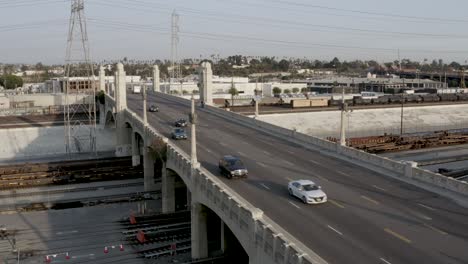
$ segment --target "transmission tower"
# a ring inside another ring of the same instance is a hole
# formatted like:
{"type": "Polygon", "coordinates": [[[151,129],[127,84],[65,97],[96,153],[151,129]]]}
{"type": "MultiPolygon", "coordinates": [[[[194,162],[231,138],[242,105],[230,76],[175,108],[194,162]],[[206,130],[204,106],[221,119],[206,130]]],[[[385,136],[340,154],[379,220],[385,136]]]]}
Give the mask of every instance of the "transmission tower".
{"type": "Polygon", "coordinates": [[[96,153],[96,105],[95,101],[96,87],[96,79],[94,75],[94,68],[90,58],[89,46],[84,8],[84,0],[71,0],[71,14],[69,22],[69,28],[66,55],[65,78],[64,84],[65,100],[64,122],[65,124],[65,142],[67,154],[88,152],[91,153],[96,153]]]}
{"type": "Polygon", "coordinates": [[[179,16],[175,10],[174,10],[172,14],[171,25],[172,30],[170,31],[172,32],[171,37],[171,63],[170,80],[170,84],[172,84],[172,80],[177,80],[181,77],[180,66],[178,59],[178,55],[179,33],[180,30],[179,25],[179,16]]]}

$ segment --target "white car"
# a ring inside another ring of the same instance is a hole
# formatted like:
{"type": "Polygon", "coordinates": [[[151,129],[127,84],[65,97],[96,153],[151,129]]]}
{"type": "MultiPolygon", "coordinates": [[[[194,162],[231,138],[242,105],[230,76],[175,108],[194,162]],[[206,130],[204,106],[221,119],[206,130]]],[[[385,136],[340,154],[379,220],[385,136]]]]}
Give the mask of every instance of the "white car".
{"type": "Polygon", "coordinates": [[[318,186],[313,182],[309,180],[298,180],[289,182],[288,187],[289,194],[296,197],[300,199],[307,204],[316,204],[325,203],[327,200],[327,195],[322,191],[320,186],[318,186]]]}

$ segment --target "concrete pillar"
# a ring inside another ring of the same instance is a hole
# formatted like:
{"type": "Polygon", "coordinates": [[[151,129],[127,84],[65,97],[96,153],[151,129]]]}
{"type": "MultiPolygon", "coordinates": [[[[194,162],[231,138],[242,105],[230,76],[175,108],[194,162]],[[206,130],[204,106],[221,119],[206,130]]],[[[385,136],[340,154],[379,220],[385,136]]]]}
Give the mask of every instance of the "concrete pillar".
{"type": "Polygon", "coordinates": [[[101,91],[105,91],[105,70],[103,66],[101,64],[99,71],[99,90],[101,91]]]}
{"type": "MultiPolygon", "coordinates": [[[[123,64],[119,63],[117,66],[117,70],[115,73],[115,84],[114,97],[116,106],[115,107],[116,114],[115,118],[116,126],[116,156],[128,156],[132,154],[127,151],[130,148],[128,140],[128,133],[127,129],[125,125],[124,112],[127,107],[126,98],[126,81],[124,69],[123,64]]],[[[132,138],[134,137],[132,134],[132,138]]]]}
{"type": "Polygon", "coordinates": [[[154,92],[161,91],[159,92],[164,92],[160,87],[160,73],[158,65],[154,65],[153,70],[153,90],[154,92]]]}
{"type": "Polygon", "coordinates": [[[413,168],[417,168],[418,167],[418,163],[416,162],[411,161],[408,161],[404,162],[406,166],[405,167],[405,176],[409,178],[412,178],[413,172],[413,168]]]}
{"type": "Polygon", "coordinates": [[[202,204],[196,202],[192,203],[191,216],[191,227],[192,259],[208,258],[208,251],[207,228],[207,215],[202,204]]]}
{"type": "Polygon", "coordinates": [[[212,93],[212,73],[211,64],[208,62],[203,62],[200,67],[199,69],[200,75],[200,100],[201,100],[207,105],[211,105],[213,104],[212,93]]]}
{"type": "Polygon", "coordinates": [[[225,224],[223,220],[221,218],[220,220],[221,226],[221,230],[220,235],[221,233],[220,244],[220,250],[224,253],[226,249],[225,232],[225,224]]]}
{"type": "Polygon", "coordinates": [[[149,191],[153,191],[155,186],[154,181],[154,168],[155,160],[154,158],[148,150],[147,146],[144,151],[144,161],[143,165],[144,169],[144,188],[145,192],[149,191]]]}
{"type": "Polygon", "coordinates": [[[136,138],[136,134],[134,133],[132,133],[132,138],[131,142],[132,146],[132,166],[135,166],[133,167],[140,165],[140,158],[139,147],[139,143],[136,138]]]}
{"type": "Polygon", "coordinates": [[[175,212],[175,176],[172,171],[167,171],[165,165],[163,166],[162,175],[162,187],[161,185],[162,193],[162,212],[165,213],[170,213],[175,212]]]}

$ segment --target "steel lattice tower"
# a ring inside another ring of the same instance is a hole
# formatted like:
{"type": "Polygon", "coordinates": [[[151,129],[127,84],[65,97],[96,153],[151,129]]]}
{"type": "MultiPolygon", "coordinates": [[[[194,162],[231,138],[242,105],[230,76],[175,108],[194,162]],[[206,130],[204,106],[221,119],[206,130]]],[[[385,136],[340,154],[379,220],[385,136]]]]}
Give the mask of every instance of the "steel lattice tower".
{"type": "Polygon", "coordinates": [[[71,0],[71,14],[69,22],[69,28],[66,54],[65,79],[64,85],[65,101],[64,121],[65,125],[65,139],[66,151],[68,154],[82,152],[96,153],[96,106],[95,97],[97,84],[97,80],[94,75],[94,68],[91,62],[84,9],[84,0],[71,0]],[[83,97],[83,99],[77,99],[83,97]]]}
{"type": "Polygon", "coordinates": [[[171,26],[172,30],[170,31],[172,32],[171,37],[171,62],[170,81],[171,85],[173,80],[179,80],[177,79],[181,77],[180,67],[178,59],[178,55],[179,33],[180,30],[179,25],[179,16],[175,10],[174,10],[171,17],[171,26]]]}

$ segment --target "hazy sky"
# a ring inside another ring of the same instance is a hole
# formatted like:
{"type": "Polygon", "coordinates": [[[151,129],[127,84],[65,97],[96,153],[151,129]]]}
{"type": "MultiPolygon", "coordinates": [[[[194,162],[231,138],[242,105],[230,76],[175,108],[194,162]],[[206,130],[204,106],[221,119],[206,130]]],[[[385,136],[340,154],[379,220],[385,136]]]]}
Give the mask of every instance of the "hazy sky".
{"type": "MultiPolygon", "coordinates": [[[[127,57],[141,60],[170,58],[171,14],[175,8],[180,16],[180,57],[204,58],[214,54],[222,56],[237,54],[259,56],[294,57],[331,60],[335,55],[341,59],[373,59],[379,61],[397,60],[399,48],[402,57],[417,60],[442,58],[446,61],[464,62],[468,57],[468,18],[466,14],[468,0],[397,0],[387,1],[365,0],[161,0],[85,0],[85,10],[87,18],[92,60],[97,61],[127,57]]],[[[0,0],[0,62],[49,63],[63,63],[65,59],[66,42],[71,1],[57,0],[0,0]]]]}

